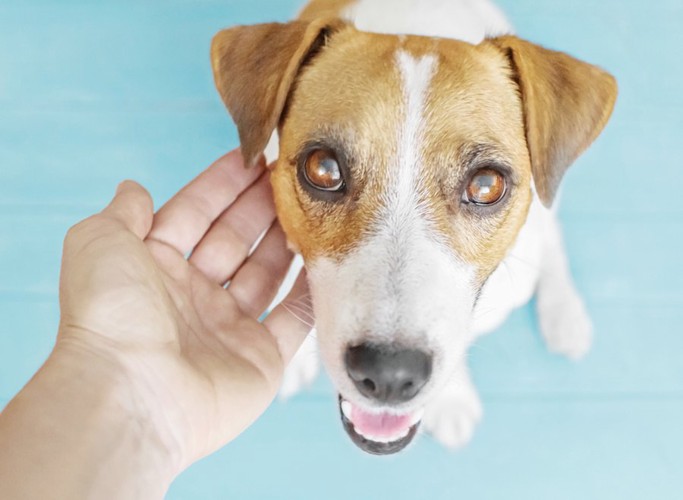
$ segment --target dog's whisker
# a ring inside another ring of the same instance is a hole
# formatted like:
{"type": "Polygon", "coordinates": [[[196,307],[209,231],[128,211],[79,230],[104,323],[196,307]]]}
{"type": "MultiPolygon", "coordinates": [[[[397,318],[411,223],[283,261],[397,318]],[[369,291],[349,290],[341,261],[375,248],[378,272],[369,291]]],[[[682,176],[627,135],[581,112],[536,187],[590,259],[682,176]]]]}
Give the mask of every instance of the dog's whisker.
{"type": "Polygon", "coordinates": [[[314,323],[312,320],[313,318],[311,317],[307,319],[301,317],[302,311],[283,302],[282,305],[289,313],[302,323],[310,328],[314,328],[314,323]]]}
{"type": "MultiPolygon", "coordinates": [[[[523,259],[518,256],[513,254],[514,253],[509,253],[506,258],[512,258],[536,271],[540,266],[537,264],[532,263],[527,261],[528,260],[523,259]]],[[[505,263],[505,260],[503,260],[503,263],[505,263]]]]}
{"type": "Polygon", "coordinates": [[[501,308],[497,307],[493,307],[480,311],[476,311],[476,314],[474,315],[474,319],[477,320],[482,318],[490,314],[499,310],[501,308]]]}
{"type": "Polygon", "coordinates": [[[541,270],[542,274],[547,276],[556,277],[554,276],[562,277],[562,273],[557,271],[556,269],[550,268],[546,266],[541,269],[541,265],[533,264],[513,254],[507,255],[513,258],[529,267],[531,269],[535,271],[541,270]]]}
{"type": "Polygon", "coordinates": [[[288,302],[291,303],[295,303],[309,308],[312,309],[312,302],[310,296],[308,297],[299,297],[295,299],[289,299],[288,302]]]}
{"type": "Polygon", "coordinates": [[[291,308],[296,309],[297,311],[310,317],[313,319],[314,317],[313,312],[310,308],[303,307],[295,303],[287,303],[287,305],[291,308]]]}
{"type": "Polygon", "coordinates": [[[285,299],[286,302],[291,303],[296,303],[310,307],[312,307],[312,303],[311,298],[310,296],[298,296],[296,297],[289,297],[285,299]]]}
{"type": "Polygon", "coordinates": [[[294,304],[286,304],[285,307],[288,311],[292,312],[296,312],[301,315],[305,316],[309,321],[313,322],[314,318],[314,317],[310,312],[306,310],[301,308],[294,304]]]}
{"type": "Polygon", "coordinates": [[[296,302],[293,302],[287,301],[286,304],[291,307],[297,309],[298,311],[311,317],[311,319],[314,319],[313,309],[304,305],[302,305],[296,302]]]}
{"type": "Polygon", "coordinates": [[[508,278],[510,290],[514,289],[514,283],[513,274],[511,269],[509,265],[506,261],[503,261],[503,267],[506,271],[508,278]]]}
{"type": "Polygon", "coordinates": [[[466,354],[466,360],[468,364],[471,362],[472,358],[472,351],[476,350],[488,353],[494,352],[495,350],[482,345],[481,343],[477,343],[475,342],[474,344],[470,346],[467,353],[466,354]]]}
{"type": "Polygon", "coordinates": [[[303,310],[305,310],[312,314],[313,312],[313,307],[309,304],[304,303],[297,301],[289,301],[288,303],[291,305],[295,305],[303,310]]]}

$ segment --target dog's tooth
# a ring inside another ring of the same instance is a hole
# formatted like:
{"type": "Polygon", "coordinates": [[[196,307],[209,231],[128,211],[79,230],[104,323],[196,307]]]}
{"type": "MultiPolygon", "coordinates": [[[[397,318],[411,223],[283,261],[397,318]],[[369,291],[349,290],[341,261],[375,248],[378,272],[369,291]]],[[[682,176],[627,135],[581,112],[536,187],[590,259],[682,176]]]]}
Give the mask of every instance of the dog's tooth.
{"type": "Polygon", "coordinates": [[[375,442],[382,442],[382,440],[378,437],[377,437],[370,433],[365,433],[361,432],[356,429],[356,432],[360,435],[367,440],[375,442]]]}
{"type": "Polygon", "coordinates": [[[350,402],[344,400],[344,401],[341,402],[341,409],[344,416],[350,421],[351,421],[352,406],[350,402]]]}
{"type": "Polygon", "coordinates": [[[396,440],[402,439],[408,435],[410,431],[410,427],[408,427],[402,431],[400,435],[395,436],[392,440],[393,441],[398,441],[396,440]]]}
{"type": "Polygon", "coordinates": [[[418,423],[422,418],[424,414],[424,409],[420,409],[413,414],[410,425],[412,426],[418,423]]]}
{"type": "Polygon", "coordinates": [[[370,436],[364,433],[358,429],[355,429],[354,427],[355,432],[362,437],[368,440],[373,440],[370,436]]]}
{"type": "Polygon", "coordinates": [[[381,437],[372,435],[367,435],[369,436],[363,436],[367,439],[374,442],[381,443],[387,443],[391,441],[386,438],[381,437]]]}

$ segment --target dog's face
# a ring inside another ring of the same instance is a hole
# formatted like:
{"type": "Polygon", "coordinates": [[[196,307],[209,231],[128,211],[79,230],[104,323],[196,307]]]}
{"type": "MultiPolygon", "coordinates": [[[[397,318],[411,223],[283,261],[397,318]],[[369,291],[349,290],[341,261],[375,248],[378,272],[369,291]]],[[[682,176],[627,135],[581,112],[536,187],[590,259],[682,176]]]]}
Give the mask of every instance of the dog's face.
{"type": "Polygon", "coordinates": [[[482,285],[502,260],[524,222],[535,188],[546,205],[550,203],[564,170],[600,131],[609,116],[616,92],[612,78],[596,68],[510,37],[489,41],[476,46],[450,40],[363,33],[344,25],[293,23],[231,29],[218,35],[211,50],[218,88],[237,123],[246,159],[255,158],[277,126],[281,152],[271,175],[279,217],[291,245],[304,256],[310,282],[319,344],[328,371],[338,390],[345,428],[357,445],[372,453],[390,453],[402,449],[414,436],[423,407],[447,381],[464,356],[470,324],[482,285]]]}

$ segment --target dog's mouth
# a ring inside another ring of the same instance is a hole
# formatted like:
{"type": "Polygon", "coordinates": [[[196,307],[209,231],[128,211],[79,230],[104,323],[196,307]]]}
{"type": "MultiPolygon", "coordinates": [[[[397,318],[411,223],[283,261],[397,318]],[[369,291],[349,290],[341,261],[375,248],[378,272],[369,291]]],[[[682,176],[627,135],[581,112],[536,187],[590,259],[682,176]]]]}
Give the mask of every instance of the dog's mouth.
{"type": "Polygon", "coordinates": [[[365,452],[377,455],[386,455],[395,453],[405,448],[416,435],[422,416],[423,411],[401,414],[385,412],[371,412],[361,408],[344,399],[339,395],[339,406],[341,418],[344,428],[354,443],[365,452]]]}

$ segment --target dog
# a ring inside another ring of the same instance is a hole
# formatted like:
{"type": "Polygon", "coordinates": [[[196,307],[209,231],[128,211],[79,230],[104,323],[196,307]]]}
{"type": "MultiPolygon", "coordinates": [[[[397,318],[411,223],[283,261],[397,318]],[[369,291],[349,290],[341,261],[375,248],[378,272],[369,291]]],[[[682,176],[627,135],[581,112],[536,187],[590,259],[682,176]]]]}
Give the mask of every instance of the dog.
{"type": "MultiPolygon", "coordinates": [[[[309,280],[319,352],[337,391],[342,424],[354,443],[369,454],[392,454],[406,447],[421,427],[450,448],[467,444],[482,413],[481,402],[466,370],[466,350],[478,336],[500,326],[510,312],[536,296],[540,330],[550,350],[577,360],[590,349],[592,324],[572,280],[553,203],[564,172],[601,132],[610,117],[618,93],[615,79],[600,68],[518,38],[499,9],[487,0],[312,0],[292,23],[232,27],[218,33],[212,41],[211,58],[217,90],[237,125],[244,161],[252,165],[266,148],[273,162],[271,176],[278,216],[292,249],[302,256],[309,280]]],[[[288,369],[282,391],[290,395],[311,380],[318,369],[309,338],[288,369]]],[[[308,303],[295,306],[308,313],[308,303]]]]}

